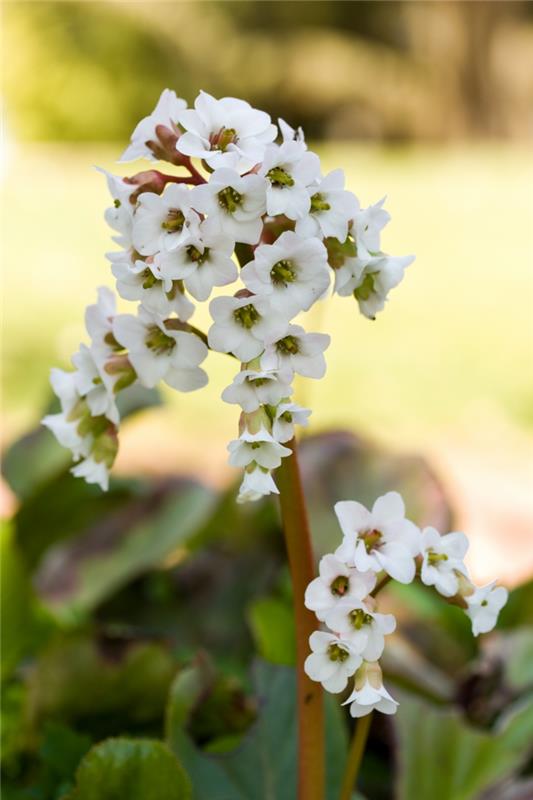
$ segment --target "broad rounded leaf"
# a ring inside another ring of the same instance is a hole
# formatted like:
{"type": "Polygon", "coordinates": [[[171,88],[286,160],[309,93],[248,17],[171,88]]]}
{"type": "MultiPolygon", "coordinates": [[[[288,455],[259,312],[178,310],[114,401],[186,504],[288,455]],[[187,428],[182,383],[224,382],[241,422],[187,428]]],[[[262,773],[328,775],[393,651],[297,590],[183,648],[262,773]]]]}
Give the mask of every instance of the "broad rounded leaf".
{"type": "Polygon", "coordinates": [[[165,745],[158,741],[118,738],[107,740],[93,748],[82,761],[77,772],[76,789],[68,796],[68,800],[188,800],[192,797],[189,779],[176,758],[165,745]]]}

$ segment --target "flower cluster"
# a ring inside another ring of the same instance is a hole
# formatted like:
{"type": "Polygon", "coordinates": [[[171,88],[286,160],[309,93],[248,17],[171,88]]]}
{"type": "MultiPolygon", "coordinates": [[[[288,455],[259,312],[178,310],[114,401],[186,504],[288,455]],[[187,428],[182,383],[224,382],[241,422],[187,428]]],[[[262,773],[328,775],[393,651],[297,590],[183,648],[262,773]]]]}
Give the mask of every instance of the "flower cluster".
{"type": "Polygon", "coordinates": [[[397,492],[389,492],[375,501],[371,512],[358,502],[342,501],[334,506],[343,535],[342,542],[334,554],[327,554],[320,561],[319,576],[308,585],[304,603],[329,630],[318,630],[310,636],[311,653],[306,660],[305,669],[311,679],[320,682],[328,692],[342,693],[353,676],[353,689],[346,701],[353,717],[363,716],[375,709],[386,714],[395,714],[398,704],[384,688],[379,660],[384,650],[386,636],[395,630],[396,621],[393,615],[378,613],[376,597],[381,587],[391,579],[408,585],[417,577],[427,586],[432,586],[450,602],[463,608],[471,620],[474,635],[488,632],[494,627],[500,610],[507,600],[507,590],[493,583],[477,588],[471,581],[464,563],[469,541],[463,533],[453,532],[441,536],[433,526],[421,530],[405,516],[405,505],[397,492]]]}
{"type": "Polygon", "coordinates": [[[353,295],[363,316],[373,319],[383,308],[390,290],[399,283],[412,257],[392,257],[381,251],[380,233],[390,219],[381,202],[363,209],[354,194],[346,190],[342,169],[322,175],[319,157],[308,149],[302,133],[281,120],[276,127],[267,114],[236,98],[216,99],[202,91],[191,108],[167,88],[152,113],[138,124],[120,161],[165,161],[174,166],[170,174],[151,167],[126,178],[105,173],[114,204],[104,214],[120,249],[108,254],[119,297],[138,303],[136,315],[116,314],[110,293],[102,291],[95,316],[100,317],[97,341],[74,357],[75,373],[53,373],[52,384],[62,403],[62,413],[44,421],[79,462],[72,471],[105,487],[117,447],[118,413],[114,395],[129,382],[151,387],[162,380],[179,391],[193,391],[208,382],[200,365],[209,349],[232,355],[240,365],[234,379],[221,398],[241,408],[239,437],[229,444],[229,463],[245,469],[239,500],[253,500],[277,490],[271,473],[289,453],[295,424],[306,425],[310,412],[292,401],[294,375],[318,379],[326,373],[324,353],[331,339],[326,334],[306,331],[294,318],[327,294],[330,287],[341,296],[353,295]],[[241,282],[232,293],[214,297],[209,307],[213,323],[206,336],[190,323],[197,302],[208,301],[214,289],[241,282]]]}

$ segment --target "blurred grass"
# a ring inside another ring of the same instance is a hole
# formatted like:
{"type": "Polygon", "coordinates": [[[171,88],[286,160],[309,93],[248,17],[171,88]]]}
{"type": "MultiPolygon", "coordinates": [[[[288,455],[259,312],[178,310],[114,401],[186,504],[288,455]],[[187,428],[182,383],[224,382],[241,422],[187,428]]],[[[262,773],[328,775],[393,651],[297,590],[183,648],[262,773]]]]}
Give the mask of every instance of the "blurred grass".
{"type": "MultiPolygon", "coordinates": [[[[354,426],[382,439],[421,444],[427,434],[454,424],[502,419],[524,431],[533,426],[533,388],[528,367],[532,359],[531,312],[533,296],[533,164],[525,147],[501,144],[439,148],[385,148],[366,145],[334,144],[318,148],[325,168],[345,167],[348,185],[366,206],[388,193],[387,207],[394,218],[383,236],[383,249],[396,254],[417,253],[403,284],[393,292],[388,309],[373,323],[361,318],[351,300],[335,298],[313,309],[305,325],[332,333],[327,379],[317,383],[309,381],[300,387],[300,400],[312,405],[314,429],[332,425],[354,426]]],[[[51,366],[65,363],[84,338],[83,310],[94,299],[96,285],[113,285],[104,252],[113,248],[102,214],[109,201],[104,179],[90,167],[94,163],[113,170],[119,146],[20,144],[11,153],[13,165],[5,178],[4,443],[36,421],[47,399],[47,374],[51,366]]],[[[177,435],[223,441],[234,434],[237,410],[219,401],[220,390],[230,381],[234,365],[218,354],[210,354],[207,365],[212,381],[207,389],[191,396],[170,394],[171,409],[149,412],[164,415],[177,435]]],[[[208,327],[207,307],[197,310],[196,323],[208,327]]]]}

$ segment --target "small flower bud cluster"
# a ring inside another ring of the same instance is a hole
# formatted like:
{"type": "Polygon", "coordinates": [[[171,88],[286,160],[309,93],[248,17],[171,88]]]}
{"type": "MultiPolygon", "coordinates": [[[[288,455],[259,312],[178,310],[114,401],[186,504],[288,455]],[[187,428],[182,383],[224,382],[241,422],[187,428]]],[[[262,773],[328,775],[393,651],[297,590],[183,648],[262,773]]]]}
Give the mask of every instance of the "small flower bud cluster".
{"type": "MultiPolygon", "coordinates": [[[[326,373],[324,354],[331,338],[325,334],[308,332],[293,319],[327,294],[333,274],[337,294],[354,296],[363,315],[372,319],[384,306],[389,290],[399,283],[412,257],[395,258],[381,252],[380,235],[389,218],[382,201],[365,209],[346,187],[342,169],[322,176],[319,157],[308,149],[303,136],[281,120],[274,126],[267,114],[236,98],[216,99],[202,91],[191,108],[171,90],[164,90],[153,112],[136,126],[121,162],[143,159],[165,161],[185,172],[176,176],[151,167],[125,178],[105,173],[114,204],[104,214],[120,250],[107,254],[120,297],[138,303],[136,315],[112,313],[112,340],[128,352],[128,376],[149,388],[162,380],[179,391],[192,391],[207,383],[207,375],[199,366],[210,349],[234,356],[241,366],[231,385],[223,391],[223,400],[241,407],[239,438],[229,444],[230,463],[245,469],[239,500],[253,500],[277,490],[271,473],[289,453],[295,424],[306,425],[310,412],[292,402],[292,382],[295,375],[319,379],[326,373]],[[208,300],[214,289],[241,281],[234,293],[212,299],[209,306],[213,322],[207,336],[190,324],[196,303],[208,300]]],[[[77,442],[71,445],[75,458],[85,457],[89,444],[80,449],[77,442]]],[[[105,417],[116,427],[119,419],[114,404],[105,417]]],[[[101,393],[108,387],[110,404],[115,390],[106,376],[101,393]]],[[[63,401],[64,391],[56,374],[52,383],[63,401]]],[[[89,417],[101,415],[92,403],[87,402],[89,417]]],[[[85,467],[75,466],[78,474],[95,476],[85,467]]],[[[109,454],[104,464],[113,463],[109,454]]],[[[62,444],[70,440],[61,434],[62,444]]]]}
{"type": "Polygon", "coordinates": [[[379,662],[385,646],[385,636],[395,631],[396,621],[392,614],[382,614],[377,611],[376,597],[381,587],[391,578],[405,584],[411,583],[417,576],[426,586],[432,586],[450,602],[462,607],[470,618],[474,635],[490,631],[496,623],[499,612],[507,600],[507,590],[494,584],[476,588],[470,580],[463,560],[468,547],[468,540],[463,533],[453,532],[441,536],[432,526],[421,530],[405,516],[405,505],[397,492],[390,492],[376,500],[371,512],[357,502],[343,501],[335,504],[335,511],[343,533],[343,541],[334,553],[325,555],[320,561],[319,576],[308,585],[304,603],[328,630],[318,630],[310,636],[311,653],[306,660],[305,669],[311,679],[320,682],[327,691],[337,693],[344,691],[350,679],[354,678],[353,689],[346,702],[353,717],[361,717],[375,709],[386,714],[394,714],[398,705],[384,687],[379,662]]]}

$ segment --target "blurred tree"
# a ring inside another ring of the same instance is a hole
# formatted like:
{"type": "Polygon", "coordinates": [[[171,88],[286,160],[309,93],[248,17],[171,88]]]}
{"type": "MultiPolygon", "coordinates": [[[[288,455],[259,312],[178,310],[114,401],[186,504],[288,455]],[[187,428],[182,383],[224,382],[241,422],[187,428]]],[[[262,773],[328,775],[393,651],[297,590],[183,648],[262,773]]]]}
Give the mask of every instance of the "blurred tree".
{"type": "Polygon", "coordinates": [[[185,2],[45,2],[7,3],[5,16],[6,28],[5,86],[10,125],[17,136],[27,139],[89,140],[125,139],[139,117],[152,108],[162,88],[170,85],[190,101],[201,87],[217,95],[232,94],[242,96],[293,122],[304,124],[309,136],[364,137],[392,139],[437,138],[470,135],[526,135],[531,126],[531,102],[533,91],[533,23],[527,2],[338,2],[334,0],[273,2],[269,0],[185,2]]]}

